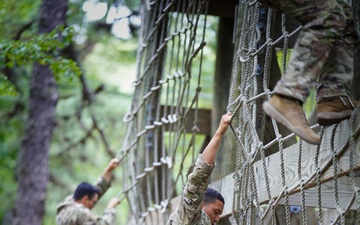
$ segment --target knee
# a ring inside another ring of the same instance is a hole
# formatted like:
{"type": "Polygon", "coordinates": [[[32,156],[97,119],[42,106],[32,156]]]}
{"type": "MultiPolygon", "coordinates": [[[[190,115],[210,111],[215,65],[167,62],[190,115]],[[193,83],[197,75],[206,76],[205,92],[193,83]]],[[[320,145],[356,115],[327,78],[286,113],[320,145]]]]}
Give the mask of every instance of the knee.
{"type": "Polygon", "coordinates": [[[314,13],[314,15],[309,15],[310,19],[305,23],[301,25],[305,28],[307,28],[313,30],[321,30],[325,33],[327,33],[335,36],[340,35],[345,28],[346,26],[346,18],[343,12],[338,10],[332,10],[326,11],[322,10],[317,13],[314,13]]]}
{"type": "Polygon", "coordinates": [[[348,15],[347,16],[346,11],[343,6],[343,5],[336,3],[331,4],[331,3],[327,1],[323,4],[308,6],[302,14],[297,16],[298,21],[301,23],[304,28],[325,30],[323,32],[331,32],[338,33],[345,29],[348,15]]]}

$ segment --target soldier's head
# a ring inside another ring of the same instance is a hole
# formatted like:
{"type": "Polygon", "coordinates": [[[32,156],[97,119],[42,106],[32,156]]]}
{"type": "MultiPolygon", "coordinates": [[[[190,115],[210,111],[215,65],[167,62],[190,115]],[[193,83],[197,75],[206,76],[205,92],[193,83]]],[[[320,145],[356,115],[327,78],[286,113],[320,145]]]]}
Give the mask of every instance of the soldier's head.
{"type": "Polygon", "coordinates": [[[73,196],[74,201],[82,204],[86,207],[90,209],[91,209],[94,207],[98,200],[99,195],[99,191],[97,188],[90,184],[86,182],[83,182],[79,184],[76,189],[73,196]]]}
{"type": "Polygon", "coordinates": [[[225,202],[223,197],[220,193],[215,190],[211,188],[207,188],[202,204],[202,210],[209,216],[212,225],[218,222],[223,211],[224,206],[225,202]]]}

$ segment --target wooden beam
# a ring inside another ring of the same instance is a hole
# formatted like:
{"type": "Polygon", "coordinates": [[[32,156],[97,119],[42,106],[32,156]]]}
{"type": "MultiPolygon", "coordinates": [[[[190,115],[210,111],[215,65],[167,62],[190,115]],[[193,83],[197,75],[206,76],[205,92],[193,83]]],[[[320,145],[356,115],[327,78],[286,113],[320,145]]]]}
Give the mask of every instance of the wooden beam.
{"type": "MultiPolygon", "coordinates": [[[[219,122],[223,114],[226,113],[229,97],[229,93],[232,74],[234,51],[234,46],[232,42],[233,38],[234,23],[234,19],[224,18],[219,18],[219,25],[217,35],[217,39],[216,58],[214,80],[213,88],[212,119],[212,126],[211,133],[214,134],[218,127],[219,122]]],[[[219,179],[224,176],[232,172],[235,165],[235,152],[228,152],[223,150],[226,148],[225,140],[222,140],[220,147],[220,152],[224,152],[224,154],[217,154],[216,161],[218,165],[224,165],[225,162],[234,166],[229,165],[226,167],[217,167],[213,172],[210,179],[219,179]]]]}
{"type": "MultiPolygon", "coordinates": [[[[235,15],[236,5],[238,5],[238,0],[210,0],[209,2],[207,15],[216,16],[223,18],[235,18],[235,15]]],[[[184,13],[183,9],[187,9],[188,7],[188,3],[186,2],[182,2],[180,7],[174,7],[172,11],[177,12],[184,13]]]]}
{"type": "MultiPolygon", "coordinates": [[[[344,176],[338,179],[338,184],[339,206],[344,209],[350,201],[354,192],[351,182],[349,177],[344,176]]],[[[334,185],[332,181],[325,183],[321,185],[321,202],[323,208],[334,209],[336,208],[336,202],[334,197],[335,195],[334,189],[334,185]]],[[[318,207],[318,198],[317,187],[313,187],[305,191],[305,205],[309,207],[318,207]]],[[[289,196],[289,201],[290,205],[301,205],[301,193],[297,193],[289,196]]],[[[360,177],[356,177],[355,180],[356,185],[359,186],[360,184],[360,177]]],[[[355,203],[351,207],[351,209],[356,210],[358,205],[355,203]]],[[[281,199],[279,203],[284,205],[284,199],[281,199]]]]}
{"type": "MultiPolygon", "coordinates": [[[[203,134],[209,136],[211,135],[211,110],[207,109],[197,109],[197,122],[198,134],[203,134]]],[[[195,114],[195,109],[190,109],[187,116],[185,127],[187,133],[192,133],[193,131],[192,130],[194,126],[195,114]]],[[[173,106],[167,106],[166,110],[164,105],[162,105],[160,111],[161,113],[160,117],[169,118],[167,117],[172,117],[172,114],[178,115],[179,111],[173,112],[175,110],[170,108],[173,106]],[[167,115],[162,114],[167,111],[167,115]]],[[[165,126],[166,131],[171,131],[178,128],[178,127],[171,126],[171,124],[167,126],[165,126]]],[[[181,113],[185,112],[183,108],[181,113]]]]}
{"type": "Polygon", "coordinates": [[[220,17],[225,18],[234,18],[236,7],[239,1],[235,0],[210,0],[209,3],[208,10],[208,14],[211,15],[220,17]]]}

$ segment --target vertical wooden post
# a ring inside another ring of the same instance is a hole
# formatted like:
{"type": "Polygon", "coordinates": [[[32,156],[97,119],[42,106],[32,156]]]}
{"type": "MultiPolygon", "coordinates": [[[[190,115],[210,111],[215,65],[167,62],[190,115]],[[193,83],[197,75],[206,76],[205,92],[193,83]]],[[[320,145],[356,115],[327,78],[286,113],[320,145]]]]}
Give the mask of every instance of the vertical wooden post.
{"type": "Polygon", "coordinates": [[[360,100],[360,92],[358,91],[357,90],[360,84],[360,66],[359,62],[360,58],[360,43],[355,47],[354,54],[354,72],[353,76],[351,93],[352,97],[356,99],[360,100]]]}
{"type": "MultiPolygon", "coordinates": [[[[217,128],[222,115],[227,112],[226,111],[229,97],[229,93],[232,71],[234,49],[233,40],[234,18],[219,18],[219,25],[217,37],[217,44],[216,65],[214,79],[214,88],[212,116],[212,122],[211,120],[212,128],[212,134],[215,132],[217,128]]],[[[212,179],[219,179],[224,175],[223,173],[227,174],[233,171],[223,171],[224,154],[218,154],[216,160],[218,166],[217,166],[212,175],[212,179]]],[[[220,151],[225,151],[223,143],[220,151]]]]}

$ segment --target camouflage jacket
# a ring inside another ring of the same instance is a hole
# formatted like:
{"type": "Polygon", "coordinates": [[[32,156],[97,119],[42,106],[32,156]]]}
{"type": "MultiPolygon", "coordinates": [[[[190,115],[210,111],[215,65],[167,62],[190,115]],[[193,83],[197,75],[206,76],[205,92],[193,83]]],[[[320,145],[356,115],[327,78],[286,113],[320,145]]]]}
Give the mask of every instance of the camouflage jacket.
{"type": "Polygon", "coordinates": [[[209,177],[215,166],[210,164],[203,160],[201,153],[196,162],[192,173],[188,176],[188,180],[186,184],[183,189],[182,198],[176,210],[171,214],[169,219],[166,225],[211,225],[210,219],[206,213],[201,210],[201,204],[203,200],[209,181],[209,177]]]}
{"type": "MultiPolygon", "coordinates": [[[[113,207],[112,209],[106,208],[102,216],[97,216],[92,213],[90,209],[86,208],[83,204],[77,203],[73,200],[73,196],[72,195],[65,198],[64,201],[59,204],[57,208],[57,214],[56,219],[57,225],[111,225],[115,224],[115,210],[113,207]]],[[[110,186],[110,183],[106,182],[101,176],[97,182],[95,186],[99,189],[99,198],[105,193],[110,186]]]]}

